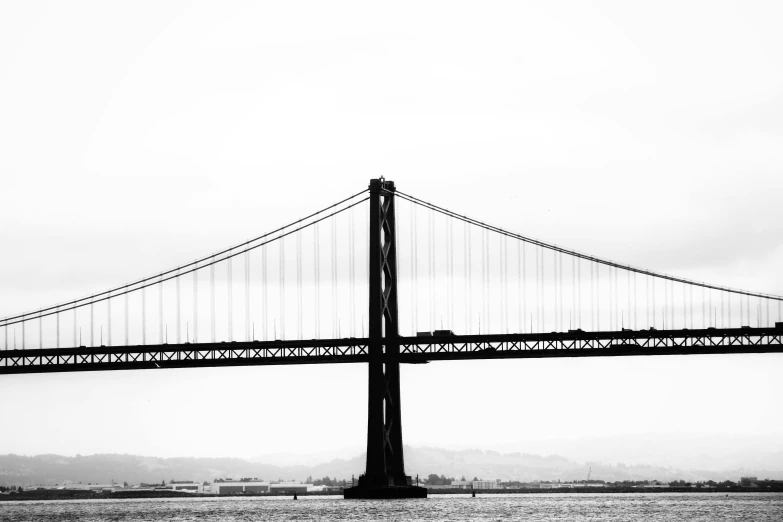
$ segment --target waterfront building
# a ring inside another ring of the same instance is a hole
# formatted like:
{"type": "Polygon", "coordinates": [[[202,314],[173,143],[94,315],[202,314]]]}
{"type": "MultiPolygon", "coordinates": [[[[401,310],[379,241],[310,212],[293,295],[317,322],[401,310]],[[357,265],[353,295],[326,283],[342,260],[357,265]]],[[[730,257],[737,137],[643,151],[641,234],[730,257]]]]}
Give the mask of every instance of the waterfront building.
{"type": "Polygon", "coordinates": [[[211,492],[219,495],[245,493],[304,493],[310,491],[320,491],[322,488],[308,484],[289,482],[271,483],[267,481],[235,480],[222,480],[214,482],[211,486],[211,492]]]}
{"type": "Polygon", "coordinates": [[[191,481],[174,481],[168,484],[175,491],[184,491],[198,493],[204,493],[203,483],[191,481]]]}
{"type": "Polygon", "coordinates": [[[230,481],[220,481],[212,483],[211,492],[220,495],[242,493],[267,493],[270,491],[269,482],[257,481],[230,481]]]}
{"type": "Polygon", "coordinates": [[[290,483],[284,483],[274,483],[270,484],[270,492],[276,492],[281,493],[285,492],[290,493],[301,493],[309,491],[314,487],[312,484],[305,484],[289,482],[290,483]]]}

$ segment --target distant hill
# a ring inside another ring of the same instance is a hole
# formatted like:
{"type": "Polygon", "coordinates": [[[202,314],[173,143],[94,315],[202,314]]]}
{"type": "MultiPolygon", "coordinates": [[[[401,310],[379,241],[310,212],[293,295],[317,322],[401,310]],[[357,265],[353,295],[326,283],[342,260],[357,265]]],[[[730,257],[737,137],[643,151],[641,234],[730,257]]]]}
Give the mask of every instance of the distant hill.
{"type": "MultiPolygon", "coordinates": [[[[0,455],[0,485],[60,484],[70,482],[94,483],[127,482],[133,484],[144,482],[153,483],[174,480],[195,480],[212,482],[215,478],[228,477],[234,478],[253,477],[265,480],[290,480],[303,481],[309,476],[320,478],[325,476],[349,479],[364,472],[364,454],[348,459],[337,459],[311,466],[303,465],[281,466],[235,458],[163,458],[115,454],[100,454],[87,456],[66,457],[57,455],[42,455],[34,456],[0,455]]],[[[453,477],[532,481],[537,480],[560,480],[567,481],[586,478],[589,467],[592,467],[592,478],[609,481],[624,480],[723,480],[728,479],[735,480],[747,475],[769,478],[783,478],[780,470],[759,467],[718,471],[710,470],[686,470],[658,466],[591,463],[579,463],[562,457],[477,450],[449,450],[427,447],[414,448],[405,446],[406,470],[410,475],[424,477],[432,473],[453,477]]]]}

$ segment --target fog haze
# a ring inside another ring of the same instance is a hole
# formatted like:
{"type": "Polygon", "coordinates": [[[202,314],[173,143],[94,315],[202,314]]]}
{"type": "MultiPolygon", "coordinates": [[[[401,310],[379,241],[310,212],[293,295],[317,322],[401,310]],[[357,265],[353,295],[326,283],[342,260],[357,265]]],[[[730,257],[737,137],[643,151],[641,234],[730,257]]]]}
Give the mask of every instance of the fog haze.
{"type": "MultiPolygon", "coordinates": [[[[701,281],[783,295],[783,36],[778,27],[783,11],[780,2],[666,2],[645,6],[620,2],[492,3],[405,3],[386,8],[360,2],[291,4],[148,2],[123,4],[83,2],[5,2],[0,14],[0,317],[85,295],[181,264],[276,228],[366,187],[370,178],[385,176],[406,192],[516,232],[597,256],[701,281]]],[[[564,455],[570,459],[707,467],[701,449],[742,466],[766,453],[742,453],[746,440],[774,441],[783,431],[779,394],[783,356],[753,355],[446,362],[402,368],[403,429],[406,443],[419,447],[476,448],[564,455]]],[[[0,454],[63,454],[126,453],[155,456],[251,457],[277,453],[342,455],[365,447],[367,371],[365,365],[323,365],[0,376],[0,454]]]]}

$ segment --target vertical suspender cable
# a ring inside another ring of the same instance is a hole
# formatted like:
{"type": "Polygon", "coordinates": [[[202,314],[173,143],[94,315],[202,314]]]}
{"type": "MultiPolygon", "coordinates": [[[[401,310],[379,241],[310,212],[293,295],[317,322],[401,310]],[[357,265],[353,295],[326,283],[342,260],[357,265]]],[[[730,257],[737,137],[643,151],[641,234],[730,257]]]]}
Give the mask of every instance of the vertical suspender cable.
{"type": "MultiPolygon", "coordinates": [[[[664,299],[663,300],[662,311],[663,329],[667,329],[667,308],[669,291],[668,290],[668,281],[664,279],[663,282],[663,295],[664,299]]],[[[668,327],[671,329],[671,326],[668,327]]]]}
{"type": "Polygon", "coordinates": [[[216,343],[216,324],[215,289],[215,257],[213,254],[210,266],[210,310],[211,342],[216,343]]]}
{"type": "MultiPolygon", "coordinates": [[[[303,290],[302,286],[302,232],[298,232],[296,235],[297,259],[296,258],[297,266],[297,331],[298,339],[303,339],[303,323],[302,319],[303,311],[303,298],[302,294],[303,290]]],[[[353,212],[351,212],[351,216],[353,219],[353,212]]],[[[351,257],[353,258],[353,253],[351,253],[351,257]]]]}
{"type": "Polygon", "coordinates": [[[463,323],[467,329],[465,333],[470,334],[472,333],[471,326],[471,314],[469,310],[469,306],[471,304],[472,297],[469,293],[468,287],[469,283],[469,244],[468,223],[463,221],[463,270],[464,274],[463,285],[464,321],[463,323]]]}
{"type": "MultiPolygon", "coordinates": [[[[481,234],[481,273],[482,309],[479,321],[479,330],[482,323],[485,325],[485,333],[487,333],[486,325],[487,323],[485,316],[487,304],[487,292],[488,292],[486,280],[486,251],[487,247],[486,234],[486,230],[482,228],[480,232],[481,234]]],[[[480,329],[478,333],[481,333],[480,329]]]]}
{"type": "MultiPolygon", "coordinates": [[[[146,288],[142,286],[142,293],[141,291],[142,300],[141,298],[142,304],[142,340],[142,345],[146,345],[146,288]]],[[[92,305],[91,308],[91,344],[92,342],[92,336],[93,332],[92,323],[92,305]]]]}
{"type": "MultiPolygon", "coordinates": [[[[90,346],[93,347],[95,346],[94,341],[94,304],[91,299],[90,306],[90,346]]],[[[144,290],[142,290],[142,303],[144,303],[144,290]]],[[[142,308],[142,321],[144,321],[144,311],[142,308]]],[[[23,337],[23,349],[24,347],[24,335],[23,337]]],[[[24,328],[23,330],[23,336],[24,334],[24,328]]]]}
{"type": "Polygon", "coordinates": [[[541,272],[540,290],[541,298],[541,317],[540,332],[544,332],[547,327],[545,322],[546,312],[545,305],[546,301],[545,288],[545,274],[544,251],[544,247],[539,249],[541,272]]]}
{"type": "Polygon", "coordinates": [[[40,311],[39,313],[38,323],[39,329],[38,327],[39,333],[39,349],[43,349],[43,338],[42,317],[40,311]]]}
{"type": "Polygon", "coordinates": [[[332,338],[338,338],[337,300],[337,250],[336,227],[336,218],[332,217],[330,221],[331,223],[331,272],[332,308],[332,338]]]}
{"type": "Polygon", "coordinates": [[[484,245],[485,257],[486,278],[484,283],[485,295],[485,316],[484,321],[486,325],[486,331],[488,334],[492,332],[491,327],[491,311],[490,300],[492,296],[490,282],[490,257],[489,255],[491,238],[488,231],[486,231],[486,241],[484,245]]]}
{"type": "MultiPolygon", "coordinates": [[[[418,330],[418,322],[419,316],[418,312],[419,298],[418,273],[418,232],[419,232],[417,224],[418,206],[413,203],[412,210],[412,250],[413,304],[413,320],[414,336],[418,330]]],[[[371,260],[372,263],[378,260],[371,260]]]]}
{"type": "Polygon", "coordinates": [[[615,295],[615,324],[617,331],[624,327],[624,320],[626,316],[620,300],[620,279],[621,277],[617,267],[615,267],[614,273],[615,295]]]}
{"type": "Polygon", "coordinates": [[[590,294],[591,326],[591,330],[594,331],[596,330],[595,314],[595,285],[594,266],[594,262],[589,262],[590,274],[590,294]]]}
{"type": "MultiPolygon", "coordinates": [[[[56,317],[56,348],[60,348],[60,311],[58,306],[56,317]]],[[[7,327],[4,329],[6,333],[6,344],[5,348],[7,349],[7,327]]]]}
{"type": "Polygon", "coordinates": [[[705,289],[706,288],[702,287],[702,328],[705,329],[707,328],[706,315],[706,296],[705,289]]]}
{"type": "MultiPolygon", "coordinates": [[[[124,300],[124,323],[125,345],[128,346],[129,344],[129,295],[127,292],[127,285],[125,289],[124,300]]],[[[76,317],[74,314],[74,341],[76,338],[76,329],[77,325],[76,321],[76,317]]],[[[74,308],[74,313],[76,313],[76,308],[74,308]]],[[[74,342],[74,346],[77,346],[76,342],[74,342]]]]}
{"type": "Polygon", "coordinates": [[[435,252],[434,215],[434,211],[430,210],[428,213],[428,254],[429,276],[429,302],[430,322],[429,320],[430,331],[437,329],[436,322],[435,286],[436,285],[435,276],[435,252]]]}
{"type": "Polygon", "coordinates": [[[683,307],[683,319],[682,328],[686,328],[687,324],[686,305],[686,287],[683,283],[682,287],[683,307]]]}
{"type": "Polygon", "coordinates": [[[595,272],[595,285],[596,289],[595,302],[594,304],[596,313],[596,331],[601,331],[601,300],[600,296],[601,294],[600,271],[601,265],[597,263],[593,263],[595,272]]]}
{"type": "Polygon", "coordinates": [[[500,302],[500,333],[506,333],[506,332],[503,326],[503,257],[503,239],[498,237],[498,281],[499,283],[498,287],[499,293],[498,297],[500,302]]]}
{"type": "Polygon", "coordinates": [[[410,247],[409,251],[410,259],[410,288],[411,304],[410,308],[411,312],[411,327],[412,331],[411,335],[415,336],[417,331],[416,310],[417,292],[417,288],[415,275],[416,269],[415,242],[415,219],[416,205],[412,203],[409,207],[409,224],[410,230],[409,235],[410,247]]]}
{"type": "Polygon", "coordinates": [[[315,223],[313,228],[314,244],[314,312],[315,334],[315,338],[320,339],[320,255],[319,232],[319,223],[315,223]]]}
{"type": "MultiPolygon", "coordinates": [[[[740,329],[744,326],[750,326],[746,323],[745,318],[745,304],[744,304],[742,299],[742,295],[738,295],[740,296],[736,296],[739,298],[740,306],[740,329]]],[[[710,315],[712,315],[713,314],[712,309],[710,306],[710,315]]]]}
{"type": "Polygon", "coordinates": [[[693,330],[693,285],[689,285],[689,317],[690,315],[689,328],[693,330]]]}
{"type": "MultiPolygon", "coordinates": [[[[78,336],[78,314],[77,309],[74,303],[73,312],[73,347],[79,347],[78,336]]],[[[125,305],[126,319],[125,323],[126,341],[126,346],[128,343],[128,337],[127,333],[128,329],[127,324],[127,313],[128,305],[127,301],[128,297],[126,292],[125,297],[125,305]]]]}
{"type": "Polygon", "coordinates": [[[569,322],[569,326],[571,329],[575,329],[579,327],[577,321],[577,288],[576,281],[577,283],[576,274],[576,257],[571,255],[572,265],[572,277],[571,281],[572,293],[572,306],[570,315],[571,319],[569,322]]]}
{"type": "Polygon", "coordinates": [[[616,272],[614,267],[608,266],[608,272],[609,286],[608,290],[609,294],[610,312],[610,330],[617,330],[617,315],[618,303],[616,297],[616,279],[615,274],[616,272]]]}
{"type": "Polygon", "coordinates": [[[444,216],[444,222],[446,230],[445,237],[446,289],[446,296],[447,328],[453,330],[452,313],[452,304],[453,296],[451,270],[451,257],[450,252],[452,243],[450,234],[451,230],[451,220],[448,216],[444,216]]]}
{"type": "Polygon", "coordinates": [[[756,306],[757,318],[757,327],[761,328],[761,324],[763,317],[762,309],[761,304],[761,297],[758,297],[757,308],[756,306]]]}
{"type": "Polygon", "coordinates": [[[502,236],[503,246],[503,268],[504,266],[503,275],[504,303],[504,319],[505,323],[504,328],[504,333],[508,333],[509,328],[508,315],[508,245],[507,236],[502,236]]]}
{"type": "Polygon", "coordinates": [[[472,329],[473,305],[472,265],[472,252],[471,248],[472,236],[472,231],[467,223],[465,223],[465,232],[467,240],[466,255],[467,262],[466,265],[466,277],[468,288],[468,298],[466,304],[466,308],[468,332],[470,334],[474,333],[472,329]]]}
{"type": "Polygon", "coordinates": [[[664,279],[664,306],[663,310],[664,324],[664,329],[674,329],[672,318],[673,318],[673,303],[671,299],[671,282],[664,279]]]}
{"type": "Polygon", "coordinates": [[[613,295],[613,291],[612,284],[613,280],[612,273],[612,268],[614,267],[608,266],[609,278],[608,300],[609,308],[609,331],[615,329],[614,324],[614,318],[613,295]]]}
{"type": "MultiPolygon", "coordinates": [[[[527,289],[528,285],[527,282],[526,259],[526,242],[522,242],[522,277],[523,281],[522,288],[522,319],[526,322],[527,314],[527,289]]],[[[532,328],[531,331],[532,334],[532,328]]]]}
{"type": "Polygon", "coordinates": [[[637,275],[635,271],[633,274],[633,297],[634,301],[633,314],[634,320],[633,318],[634,329],[638,329],[637,314],[638,307],[637,302],[637,275]]]}
{"type": "MultiPolygon", "coordinates": [[[[627,313],[626,317],[628,318],[628,328],[634,329],[636,327],[632,325],[631,318],[632,314],[631,301],[631,272],[626,270],[627,282],[627,313]]],[[[635,309],[634,311],[634,324],[635,322],[635,309]]],[[[634,278],[634,284],[635,282],[635,276],[634,278]]]]}
{"type": "Polygon", "coordinates": [[[449,284],[450,288],[449,311],[449,329],[453,330],[455,325],[454,320],[454,302],[455,298],[454,285],[454,249],[453,226],[453,220],[446,216],[448,231],[448,235],[449,245],[447,249],[447,252],[449,256],[449,284]]]}
{"type": "Polygon", "coordinates": [[[193,279],[193,323],[194,325],[192,342],[197,344],[198,340],[198,273],[197,269],[198,261],[196,261],[193,266],[193,273],[192,271],[193,279]]]}
{"type": "Polygon", "coordinates": [[[245,288],[245,315],[246,341],[253,341],[253,332],[250,309],[250,273],[251,261],[250,252],[246,247],[244,255],[244,264],[245,272],[244,276],[245,288]]]}
{"type": "Polygon", "coordinates": [[[652,300],[651,298],[652,304],[652,323],[653,327],[657,327],[656,316],[656,279],[652,277],[651,281],[652,289],[652,300]]]}
{"type": "Polygon", "coordinates": [[[591,312],[591,331],[597,331],[596,312],[596,281],[595,270],[596,272],[595,263],[589,261],[590,272],[591,296],[590,308],[591,312]]]}
{"type": "Polygon", "coordinates": [[[226,260],[227,265],[227,315],[228,317],[227,328],[228,342],[234,342],[233,330],[234,323],[233,318],[233,251],[232,250],[230,250],[226,260]]]}
{"type": "Polygon", "coordinates": [[[581,278],[581,266],[582,258],[575,258],[577,266],[577,318],[577,328],[582,329],[583,324],[581,315],[582,309],[582,302],[581,295],[582,291],[581,278]]]}
{"type": "Polygon", "coordinates": [[[557,256],[557,252],[554,250],[552,250],[553,258],[553,300],[554,312],[553,316],[554,322],[554,330],[559,332],[558,315],[558,310],[559,306],[558,301],[558,277],[557,256]]]}
{"type": "Polygon", "coordinates": [[[499,238],[498,246],[499,248],[499,261],[500,301],[500,333],[507,333],[506,327],[507,311],[505,305],[505,295],[506,287],[504,283],[505,273],[505,266],[504,268],[505,260],[504,249],[505,235],[499,238]]]}
{"type": "MultiPolygon", "coordinates": [[[[764,323],[764,326],[768,327],[772,327],[772,323],[770,320],[770,301],[769,299],[765,299],[766,309],[766,323],[764,323]]],[[[723,314],[723,306],[721,306],[721,311],[723,314]]]]}
{"type": "Polygon", "coordinates": [[[647,314],[647,327],[654,326],[654,324],[650,322],[650,277],[649,275],[644,278],[645,283],[644,296],[645,300],[644,307],[647,314]]]}
{"type": "Polygon", "coordinates": [[[673,329],[670,316],[670,282],[664,278],[663,282],[663,286],[664,298],[662,314],[663,318],[663,325],[664,329],[673,329]]]}
{"type": "Polygon", "coordinates": [[[563,257],[562,252],[558,252],[559,276],[559,288],[560,296],[559,294],[560,307],[559,311],[560,315],[560,325],[561,331],[565,331],[566,329],[563,322],[563,310],[564,306],[563,301],[563,257]]]}
{"type": "Polygon", "coordinates": [[[663,290],[664,296],[662,312],[663,322],[663,329],[674,329],[671,323],[669,302],[670,304],[670,282],[664,278],[663,283],[663,290]]]}
{"type": "MultiPolygon", "coordinates": [[[[486,325],[486,323],[483,319],[485,304],[485,295],[486,291],[485,278],[484,256],[485,242],[485,230],[480,228],[479,232],[481,241],[480,252],[481,267],[480,278],[481,310],[478,315],[478,332],[481,333],[481,328],[482,324],[486,325]]],[[[486,334],[486,328],[484,332],[486,334]]]]}
{"type": "MultiPolygon", "coordinates": [[[[743,324],[745,321],[745,313],[744,308],[742,304],[742,296],[739,296],[740,304],[740,327],[744,326],[743,324]]],[[[710,317],[712,317],[712,306],[710,306],[710,317]]]]}
{"type": "Polygon", "coordinates": [[[285,307],[285,238],[281,237],[279,240],[279,285],[280,317],[280,339],[285,341],[285,328],[286,324],[285,315],[286,310],[285,307]]]}
{"type": "Polygon", "coordinates": [[[159,327],[159,344],[163,345],[165,341],[164,330],[164,324],[163,301],[163,293],[164,289],[163,284],[163,274],[161,273],[157,287],[158,289],[158,295],[159,327]]]}
{"type": "Polygon", "coordinates": [[[348,256],[349,276],[350,280],[349,285],[349,325],[350,335],[355,337],[355,263],[355,259],[354,212],[353,208],[348,211],[348,256]]]}
{"type": "Polygon", "coordinates": [[[646,286],[646,316],[648,328],[655,325],[650,322],[650,277],[648,274],[645,278],[646,286]]]}
{"type": "Polygon", "coordinates": [[[176,284],[176,321],[177,319],[176,332],[177,344],[181,344],[181,286],[179,274],[179,269],[177,269],[176,284]]]}
{"type": "Polygon", "coordinates": [[[727,295],[728,321],[728,327],[731,328],[732,322],[731,300],[731,295],[729,292],[727,295]]]}
{"type": "Polygon", "coordinates": [[[541,291],[540,289],[541,273],[539,255],[539,251],[540,247],[538,247],[534,250],[535,260],[535,279],[536,301],[536,329],[541,333],[541,291]]]}
{"type": "MultiPolygon", "coordinates": [[[[112,332],[111,315],[112,315],[111,310],[112,297],[111,292],[108,294],[107,305],[107,346],[111,347],[112,343],[111,336],[112,332]]],[[[58,337],[59,335],[59,312],[58,315],[58,337]]],[[[59,338],[58,340],[58,348],[59,346],[59,338]]]]}
{"type": "Polygon", "coordinates": [[[268,267],[267,260],[267,246],[265,245],[261,247],[262,289],[262,324],[263,340],[268,341],[268,319],[269,315],[268,304],[268,290],[267,267],[268,267]]]}
{"type": "Polygon", "coordinates": [[[520,333],[524,332],[523,321],[522,296],[522,256],[521,254],[524,243],[518,240],[517,243],[517,302],[518,324],[517,332],[520,333]]]}

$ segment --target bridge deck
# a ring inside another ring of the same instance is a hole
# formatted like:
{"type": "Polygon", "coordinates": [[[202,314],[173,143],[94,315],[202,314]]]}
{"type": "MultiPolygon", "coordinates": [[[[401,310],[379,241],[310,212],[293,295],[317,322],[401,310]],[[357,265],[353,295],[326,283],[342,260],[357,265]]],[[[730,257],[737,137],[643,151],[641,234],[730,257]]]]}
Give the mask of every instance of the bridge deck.
{"type": "MultiPolygon", "coordinates": [[[[442,360],[609,356],[669,355],[783,352],[783,328],[742,328],[736,329],[664,330],[589,332],[577,331],[539,334],[463,335],[431,337],[399,337],[401,362],[414,364],[442,360]]],[[[113,347],[91,347],[9,350],[0,351],[0,374],[176,368],[293,364],[355,363],[368,361],[368,338],[346,338],[317,340],[148,345],[113,347]]]]}

